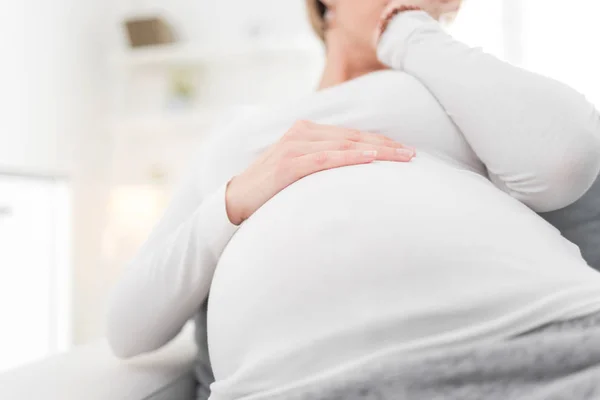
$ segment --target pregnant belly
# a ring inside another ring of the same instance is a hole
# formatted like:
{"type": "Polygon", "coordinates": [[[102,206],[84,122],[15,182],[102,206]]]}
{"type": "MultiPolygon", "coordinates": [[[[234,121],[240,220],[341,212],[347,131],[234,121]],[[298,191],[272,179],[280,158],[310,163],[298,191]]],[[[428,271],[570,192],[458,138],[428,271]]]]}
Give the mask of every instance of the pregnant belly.
{"type": "Polygon", "coordinates": [[[536,282],[538,272],[514,260],[522,255],[534,259],[536,253],[566,246],[557,233],[527,208],[496,189],[483,177],[448,165],[429,156],[421,155],[409,164],[382,163],[331,170],[308,177],[289,187],[266,204],[241,227],[222,255],[213,280],[209,305],[209,345],[216,379],[234,376],[240,369],[257,370],[260,363],[284,356],[289,349],[312,349],[320,358],[310,360],[311,367],[331,359],[322,352],[341,354],[348,359],[397,341],[406,341],[453,329],[454,324],[468,324],[470,319],[494,315],[493,305],[508,297],[520,302],[519,292],[507,291],[504,282],[536,282]],[[464,292],[465,274],[480,281],[481,285],[464,292]],[[523,236],[532,236],[524,247],[523,236]],[[526,254],[513,252],[527,247],[526,254]],[[452,318],[438,318],[446,314],[452,318]]]}

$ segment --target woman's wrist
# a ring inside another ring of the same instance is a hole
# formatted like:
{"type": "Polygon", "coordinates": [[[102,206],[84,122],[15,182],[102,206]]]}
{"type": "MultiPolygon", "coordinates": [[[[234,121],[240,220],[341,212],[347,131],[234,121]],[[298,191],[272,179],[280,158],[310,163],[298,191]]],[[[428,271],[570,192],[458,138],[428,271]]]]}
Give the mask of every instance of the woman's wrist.
{"type": "Polygon", "coordinates": [[[424,11],[420,6],[407,4],[395,5],[392,4],[384,10],[377,29],[375,40],[376,47],[381,37],[387,29],[392,19],[397,15],[404,12],[413,11],[424,11]]]}
{"type": "Polygon", "coordinates": [[[238,177],[235,177],[231,180],[230,180],[226,186],[225,198],[226,204],[226,212],[229,219],[231,223],[237,226],[241,224],[244,219],[241,212],[241,208],[237,203],[237,198],[235,195],[235,188],[232,188],[232,184],[238,177]]]}

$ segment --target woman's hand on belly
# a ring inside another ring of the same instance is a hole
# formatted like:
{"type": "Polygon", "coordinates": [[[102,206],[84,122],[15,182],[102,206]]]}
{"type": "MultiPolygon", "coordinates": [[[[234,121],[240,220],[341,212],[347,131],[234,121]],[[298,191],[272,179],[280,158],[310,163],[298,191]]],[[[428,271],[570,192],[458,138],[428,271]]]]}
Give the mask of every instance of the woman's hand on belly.
{"type": "Polygon", "coordinates": [[[286,133],[280,141],[271,147],[252,165],[244,172],[230,181],[226,192],[226,206],[228,216],[232,223],[239,225],[270,199],[286,187],[307,176],[325,170],[346,166],[371,163],[376,160],[403,162],[409,162],[414,156],[416,151],[382,135],[362,132],[356,130],[313,123],[306,121],[299,121],[286,133]]]}

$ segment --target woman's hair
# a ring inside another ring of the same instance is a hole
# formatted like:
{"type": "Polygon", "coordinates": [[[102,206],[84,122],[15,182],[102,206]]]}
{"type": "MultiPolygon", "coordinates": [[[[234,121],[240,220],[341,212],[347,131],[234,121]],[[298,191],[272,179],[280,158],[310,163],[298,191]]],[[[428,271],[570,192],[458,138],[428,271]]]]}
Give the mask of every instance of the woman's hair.
{"type": "Polygon", "coordinates": [[[325,39],[325,35],[326,25],[325,21],[326,7],[320,0],[306,0],[308,12],[311,24],[315,32],[323,42],[325,39]]]}

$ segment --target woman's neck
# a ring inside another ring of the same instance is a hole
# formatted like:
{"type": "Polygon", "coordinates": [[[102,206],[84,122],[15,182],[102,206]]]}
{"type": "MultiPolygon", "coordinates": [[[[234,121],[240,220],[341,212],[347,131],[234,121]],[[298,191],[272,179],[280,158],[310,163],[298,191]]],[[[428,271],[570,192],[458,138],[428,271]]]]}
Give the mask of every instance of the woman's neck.
{"type": "Polygon", "coordinates": [[[345,82],[376,71],[388,68],[378,60],[374,50],[365,50],[349,45],[338,39],[333,35],[328,35],[326,43],[326,63],[319,86],[319,90],[338,85],[345,82]]]}

